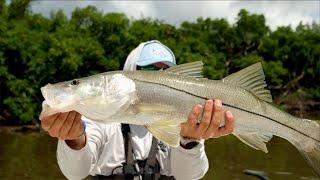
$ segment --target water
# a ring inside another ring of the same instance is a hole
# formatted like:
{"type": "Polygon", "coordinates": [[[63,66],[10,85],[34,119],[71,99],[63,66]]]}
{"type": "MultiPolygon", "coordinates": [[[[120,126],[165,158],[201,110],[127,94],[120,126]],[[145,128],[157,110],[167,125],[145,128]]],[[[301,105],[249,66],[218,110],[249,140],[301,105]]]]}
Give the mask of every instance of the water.
{"type": "MultiPolygon", "coordinates": [[[[268,145],[269,153],[267,154],[253,149],[247,146],[232,136],[228,136],[217,139],[213,139],[206,142],[206,150],[210,164],[210,168],[204,179],[213,179],[224,180],[233,179],[246,180],[255,179],[243,174],[243,170],[248,169],[264,171],[270,179],[299,179],[303,180],[312,179],[319,179],[295,148],[285,140],[278,138],[273,138],[268,145]]],[[[10,133],[0,132],[0,179],[65,179],[60,171],[56,161],[56,146],[57,140],[49,137],[46,133],[10,133]]]]}
{"type": "Polygon", "coordinates": [[[267,145],[269,151],[267,154],[261,151],[258,151],[246,145],[233,136],[228,136],[217,139],[211,140],[206,144],[206,150],[210,166],[209,170],[204,179],[215,179],[220,180],[231,179],[236,180],[249,179],[257,179],[246,175],[242,172],[246,169],[262,171],[266,173],[267,177],[273,180],[278,180],[287,179],[293,180],[297,179],[306,180],[314,179],[320,180],[320,178],[313,172],[311,168],[295,148],[295,147],[285,140],[277,137],[274,137],[267,145]]]}
{"type": "Polygon", "coordinates": [[[8,133],[0,132],[0,179],[61,179],[65,179],[59,169],[58,165],[56,161],[56,146],[57,140],[50,138],[47,134],[39,133],[8,133]]]}

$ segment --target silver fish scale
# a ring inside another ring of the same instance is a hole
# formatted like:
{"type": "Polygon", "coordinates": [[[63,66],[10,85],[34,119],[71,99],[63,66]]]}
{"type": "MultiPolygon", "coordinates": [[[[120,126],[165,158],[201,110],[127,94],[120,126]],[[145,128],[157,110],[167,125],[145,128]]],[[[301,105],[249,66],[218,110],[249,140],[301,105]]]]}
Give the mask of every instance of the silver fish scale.
{"type": "MultiPolygon", "coordinates": [[[[196,104],[203,104],[205,99],[190,95],[188,93],[157,84],[142,82],[136,82],[139,100],[141,103],[152,104],[159,104],[168,105],[172,107],[173,112],[169,112],[165,114],[165,118],[179,119],[180,123],[187,120],[187,117],[190,112],[193,105],[196,104]]],[[[292,130],[287,130],[287,127],[279,125],[267,119],[253,114],[247,113],[236,108],[226,107],[225,108],[231,111],[237,119],[236,122],[235,134],[240,134],[250,132],[260,132],[266,134],[273,134],[284,138],[288,138],[287,136],[289,132],[291,138],[292,137],[297,136],[297,132],[292,130]],[[252,123],[253,121],[258,123],[252,123]]]]}
{"type": "MultiPolygon", "coordinates": [[[[204,99],[215,98],[221,99],[224,103],[233,107],[233,112],[235,108],[242,112],[240,117],[245,116],[242,114],[247,113],[252,114],[249,119],[257,122],[256,125],[262,124],[262,129],[265,129],[267,125],[270,126],[270,123],[260,123],[263,121],[268,121],[272,120],[274,123],[278,123],[285,127],[294,131],[302,130],[301,133],[318,141],[320,141],[320,132],[317,131],[319,124],[314,122],[306,123],[301,123],[301,119],[295,117],[278,109],[266,102],[260,100],[255,96],[249,92],[239,87],[227,84],[220,81],[210,80],[202,78],[197,79],[192,77],[177,75],[171,73],[161,72],[150,72],[141,71],[137,72],[125,72],[123,74],[137,82],[144,82],[167,87],[171,89],[171,94],[175,90],[189,94],[189,95],[204,99]]],[[[277,135],[277,134],[283,136],[280,130],[275,127],[268,129],[277,135]]],[[[180,102],[185,102],[182,100],[180,99],[180,102]]],[[[186,110],[190,111],[190,108],[186,110]]],[[[188,107],[193,107],[189,105],[188,107]]],[[[239,116],[234,116],[238,118],[239,116]]]]}
{"type": "Polygon", "coordinates": [[[192,106],[198,103],[203,103],[203,99],[193,96],[187,93],[171,89],[171,88],[164,86],[161,85],[142,82],[136,82],[136,86],[138,95],[138,98],[141,103],[150,104],[150,105],[154,104],[166,106],[169,109],[165,113],[168,118],[180,119],[178,120],[181,121],[186,121],[187,119],[188,114],[192,108],[192,106]]]}

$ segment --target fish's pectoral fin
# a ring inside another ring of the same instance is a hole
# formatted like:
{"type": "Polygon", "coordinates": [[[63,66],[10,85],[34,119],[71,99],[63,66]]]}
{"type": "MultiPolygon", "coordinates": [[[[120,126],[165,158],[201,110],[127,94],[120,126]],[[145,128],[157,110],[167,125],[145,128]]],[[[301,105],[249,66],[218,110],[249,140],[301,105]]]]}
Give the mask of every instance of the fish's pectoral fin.
{"type": "Polygon", "coordinates": [[[248,132],[250,133],[237,134],[233,134],[244,143],[253,148],[259,150],[261,150],[266,153],[268,152],[266,145],[267,142],[270,141],[273,136],[270,134],[264,134],[257,132],[248,132]]]}
{"type": "Polygon", "coordinates": [[[267,85],[265,81],[265,77],[261,63],[256,63],[252,65],[239,71],[232,74],[222,79],[222,82],[229,84],[230,84],[241,87],[245,89],[250,92],[258,98],[267,102],[272,102],[272,96],[269,90],[268,90],[264,88],[268,86],[267,85]]]}
{"type": "Polygon", "coordinates": [[[173,106],[172,106],[164,104],[145,103],[141,103],[134,106],[134,108],[135,108],[137,112],[153,112],[166,113],[175,111],[177,109],[173,106]]]}
{"type": "Polygon", "coordinates": [[[164,143],[172,147],[176,147],[179,146],[180,142],[180,124],[176,123],[178,122],[174,120],[164,119],[160,119],[162,120],[158,120],[155,122],[154,123],[145,125],[146,128],[150,131],[152,135],[164,143]]]}
{"type": "Polygon", "coordinates": [[[202,77],[203,62],[201,61],[197,61],[195,62],[187,63],[171,67],[165,70],[164,71],[164,72],[168,72],[176,74],[189,76],[197,78],[202,78],[203,76],[202,77]]]}

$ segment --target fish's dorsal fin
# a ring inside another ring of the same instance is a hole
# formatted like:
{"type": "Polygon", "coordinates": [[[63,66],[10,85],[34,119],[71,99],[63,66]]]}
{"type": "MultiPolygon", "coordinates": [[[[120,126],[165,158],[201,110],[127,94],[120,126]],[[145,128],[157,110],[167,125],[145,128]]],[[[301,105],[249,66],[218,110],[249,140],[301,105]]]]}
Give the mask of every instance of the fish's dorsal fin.
{"type": "Polygon", "coordinates": [[[259,98],[259,99],[263,100],[267,102],[272,102],[272,97],[270,91],[266,89],[267,85],[265,81],[265,77],[261,63],[260,62],[252,65],[246,68],[232,74],[222,79],[223,82],[225,83],[234,85],[239,86],[249,91],[259,98]]]}
{"type": "Polygon", "coordinates": [[[163,71],[176,74],[189,76],[199,78],[204,77],[202,76],[203,62],[201,61],[197,61],[195,62],[187,63],[171,67],[163,71]]]}
{"type": "Polygon", "coordinates": [[[234,135],[244,143],[253,148],[259,150],[261,150],[266,153],[268,152],[266,145],[267,142],[271,140],[273,136],[272,135],[264,134],[257,132],[249,132],[251,133],[236,134],[234,135]]]}

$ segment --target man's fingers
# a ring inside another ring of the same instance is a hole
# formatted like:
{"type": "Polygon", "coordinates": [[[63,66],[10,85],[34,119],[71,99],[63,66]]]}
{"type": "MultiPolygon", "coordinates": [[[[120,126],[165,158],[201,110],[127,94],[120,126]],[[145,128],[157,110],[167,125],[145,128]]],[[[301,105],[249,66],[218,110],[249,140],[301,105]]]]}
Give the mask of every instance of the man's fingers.
{"type": "Polygon", "coordinates": [[[44,129],[44,130],[48,131],[49,135],[53,137],[56,137],[62,140],[68,140],[77,138],[83,133],[84,129],[84,127],[81,120],[81,114],[75,111],[70,111],[72,112],[59,113],[43,119],[41,122],[43,124],[41,124],[44,129]]]}
{"type": "Polygon", "coordinates": [[[213,100],[207,100],[204,108],[204,112],[203,117],[201,121],[199,126],[199,130],[203,131],[202,132],[202,134],[204,134],[208,128],[210,124],[212,115],[213,104],[213,100]]]}
{"type": "Polygon", "coordinates": [[[192,125],[196,125],[197,123],[197,121],[202,109],[202,105],[198,104],[194,106],[193,107],[193,108],[188,117],[188,123],[192,125]]]}
{"type": "Polygon", "coordinates": [[[212,113],[212,117],[210,118],[211,122],[203,137],[204,139],[208,139],[213,137],[217,137],[222,136],[218,133],[220,133],[220,129],[219,127],[221,123],[222,118],[223,120],[223,113],[222,104],[221,100],[214,100],[213,104],[212,113]]]}
{"type": "Polygon", "coordinates": [[[234,118],[233,114],[229,111],[228,110],[225,114],[226,123],[225,126],[228,134],[233,132],[234,128],[234,118]]]}
{"type": "Polygon", "coordinates": [[[76,112],[76,115],[74,121],[70,130],[68,136],[70,139],[73,139],[78,137],[83,133],[84,129],[81,119],[81,114],[80,114],[76,112]]]}
{"type": "Polygon", "coordinates": [[[180,126],[181,128],[180,135],[185,137],[194,138],[198,139],[202,134],[201,133],[197,133],[199,132],[198,126],[198,120],[202,113],[203,106],[199,104],[193,106],[192,110],[189,115],[188,118],[187,122],[181,123],[180,126]]]}
{"type": "Polygon", "coordinates": [[[64,112],[66,113],[60,113],[58,118],[55,121],[48,131],[50,135],[50,136],[54,137],[58,137],[59,135],[60,130],[62,126],[66,120],[69,114],[69,112],[64,112]]]}
{"type": "Polygon", "coordinates": [[[71,113],[70,111],[64,123],[60,129],[59,134],[59,139],[65,139],[67,137],[70,130],[72,126],[74,120],[76,116],[76,112],[75,111],[71,111],[71,113]]]}
{"type": "Polygon", "coordinates": [[[46,131],[48,131],[53,124],[55,120],[56,120],[59,115],[59,113],[43,118],[41,121],[41,124],[42,128],[46,131]]]}
{"type": "Polygon", "coordinates": [[[223,111],[222,104],[221,100],[215,100],[214,102],[213,109],[213,113],[210,126],[210,130],[214,132],[212,133],[217,133],[222,120],[224,115],[223,111]]]}
{"type": "Polygon", "coordinates": [[[215,138],[232,133],[234,129],[234,117],[230,111],[227,111],[223,108],[221,100],[207,100],[203,109],[203,116],[201,122],[195,126],[191,124],[196,124],[197,118],[201,113],[199,108],[199,112],[194,105],[193,111],[190,114],[187,122],[181,124],[181,135],[187,137],[191,137],[197,139],[204,139],[215,138]],[[225,126],[221,127],[220,126],[225,119],[225,126]]]}
{"type": "Polygon", "coordinates": [[[227,135],[233,132],[234,130],[234,118],[233,114],[229,111],[228,110],[225,114],[225,118],[226,122],[225,121],[225,126],[220,128],[219,130],[219,134],[222,135],[227,135]]]}

